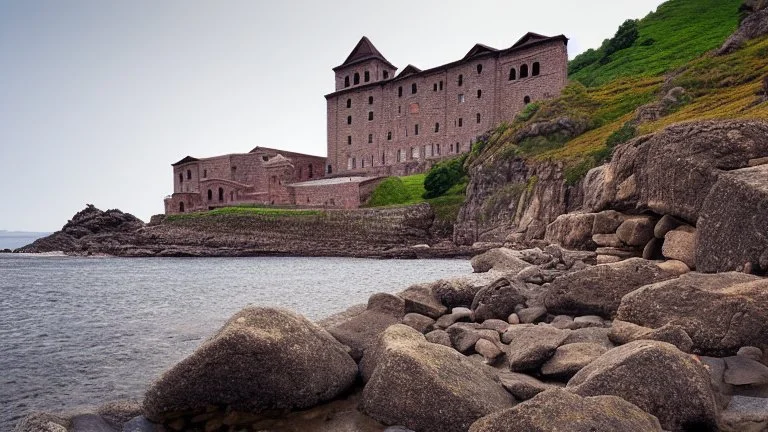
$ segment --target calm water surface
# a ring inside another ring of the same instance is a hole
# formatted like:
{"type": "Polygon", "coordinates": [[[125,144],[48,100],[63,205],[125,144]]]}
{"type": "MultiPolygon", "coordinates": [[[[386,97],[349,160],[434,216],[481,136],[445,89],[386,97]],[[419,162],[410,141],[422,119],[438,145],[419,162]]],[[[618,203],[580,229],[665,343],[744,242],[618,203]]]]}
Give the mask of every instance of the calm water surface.
{"type": "Polygon", "coordinates": [[[365,300],[374,292],[396,292],[411,284],[471,272],[470,262],[462,260],[375,260],[340,258],[160,258],[138,259],[49,257],[0,254],[0,430],[10,430],[21,416],[35,410],[59,411],[124,398],[139,398],[150,381],[164,370],[190,353],[231,315],[249,304],[287,307],[315,320],[365,300]]]}

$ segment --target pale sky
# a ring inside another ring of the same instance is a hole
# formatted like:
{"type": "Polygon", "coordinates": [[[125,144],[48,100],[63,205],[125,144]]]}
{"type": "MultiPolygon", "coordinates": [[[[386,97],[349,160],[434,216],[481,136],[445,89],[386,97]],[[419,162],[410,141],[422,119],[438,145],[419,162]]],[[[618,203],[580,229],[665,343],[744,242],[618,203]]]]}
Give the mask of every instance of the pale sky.
{"type": "Polygon", "coordinates": [[[118,0],[0,0],[0,230],[55,231],[88,202],[102,209],[118,208],[147,221],[151,215],[163,212],[163,198],[172,192],[172,164],[187,155],[199,157],[246,152],[258,145],[325,156],[326,152],[325,94],[333,91],[333,67],[341,64],[362,36],[366,34],[387,59],[401,69],[410,63],[424,69],[462,58],[475,42],[506,49],[528,31],[549,35],[565,34],[569,39],[569,57],[600,45],[626,18],[639,18],[656,9],[662,0],[431,1],[402,1],[118,0]]]}

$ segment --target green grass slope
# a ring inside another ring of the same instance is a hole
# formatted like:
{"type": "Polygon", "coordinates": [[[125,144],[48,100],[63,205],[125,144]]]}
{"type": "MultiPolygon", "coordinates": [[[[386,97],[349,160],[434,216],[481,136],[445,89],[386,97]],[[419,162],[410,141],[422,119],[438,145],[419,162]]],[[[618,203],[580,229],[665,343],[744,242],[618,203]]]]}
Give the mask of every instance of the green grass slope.
{"type": "Polygon", "coordinates": [[[602,85],[620,77],[655,76],[682,65],[706,52],[719,46],[738,26],[738,9],[742,0],[671,0],[658,7],[657,11],[638,21],[638,36],[632,46],[614,53],[604,60],[606,44],[595,50],[590,50],[576,57],[569,65],[570,79],[578,81],[588,86],[602,85]]]}

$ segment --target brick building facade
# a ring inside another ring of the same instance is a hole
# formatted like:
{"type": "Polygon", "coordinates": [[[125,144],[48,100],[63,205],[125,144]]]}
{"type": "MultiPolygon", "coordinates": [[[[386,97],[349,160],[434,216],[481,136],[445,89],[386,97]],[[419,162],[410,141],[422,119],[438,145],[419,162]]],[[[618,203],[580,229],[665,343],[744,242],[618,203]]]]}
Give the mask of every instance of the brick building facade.
{"type": "Polygon", "coordinates": [[[326,158],[262,147],[257,147],[246,154],[232,154],[200,159],[189,156],[173,164],[174,193],[165,199],[165,214],[204,210],[239,204],[288,205],[294,204],[292,193],[288,186],[294,183],[315,180],[324,177],[323,169],[326,158]]]}
{"type": "Polygon", "coordinates": [[[327,138],[328,158],[325,169],[327,175],[401,175],[422,169],[428,161],[467,152],[475,138],[504,121],[509,121],[530,102],[556,96],[567,83],[567,38],[563,36],[548,37],[529,32],[509,48],[498,50],[478,43],[460,60],[423,71],[410,64],[400,72],[364,36],[341,66],[335,67],[335,91],[327,95],[327,138]]]}

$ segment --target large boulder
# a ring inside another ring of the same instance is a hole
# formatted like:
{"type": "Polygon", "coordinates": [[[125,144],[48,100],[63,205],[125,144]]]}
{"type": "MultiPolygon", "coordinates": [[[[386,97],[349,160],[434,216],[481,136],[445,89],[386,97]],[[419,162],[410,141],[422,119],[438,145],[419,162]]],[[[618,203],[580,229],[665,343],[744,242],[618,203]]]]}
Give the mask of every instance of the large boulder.
{"type": "Polygon", "coordinates": [[[558,244],[568,249],[587,250],[594,250],[596,246],[592,239],[592,231],[595,219],[595,214],[591,213],[571,213],[558,216],[556,220],[548,225],[546,230],[545,239],[550,242],[558,244]]]}
{"type": "Polygon", "coordinates": [[[680,261],[686,264],[689,269],[696,269],[695,257],[696,249],[696,230],[691,228],[687,229],[678,229],[670,231],[665,234],[665,239],[662,246],[662,254],[667,259],[680,261]]]}
{"type": "Polygon", "coordinates": [[[651,216],[637,216],[626,219],[619,227],[616,232],[617,237],[626,245],[635,246],[645,246],[654,236],[654,228],[657,222],[651,216]]]}
{"type": "Polygon", "coordinates": [[[487,272],[485,273],[475,273],[439,280],[431,284],[432,290],[440,303],[450,309],[457,307],[470,307],[473,301],[475,296],[479,290],[491,283],[499,277],[496,272],[487,272]]]}
{"type": "Polygon", "coordinates": [[[488,415],[479,420],[472,425],[468,432],[543,432],[558,431],[581,432],[619,432],[638,431],[649,432],[662,431],[658,419],[623,399],[615,396],[605,396],[583,397],[562,389],[551,389],[543,392],[531,399],[512,408],[488,415]]]}
{"type": "Polygon", "coordinates": [[[622,300],[616,319],[655,329],[671,323],[683,328],[693,341],[693,353],[716,356],[734,355],[742,346],[755,346],[762,349],[768,347],[768,280],[740,273],[703,274],[699,273],[688,273],[677,279],[646,286],[626,295],[622,300]]]}
{"type": "Polygon", "coordinates": [[[495,248],[472,258],[471,263],[475,273],[483,273],[491,270],[502,271],[512,273],[516,273],[530,265],[529,263],[521,259],[519,252],[506,248],[495,248]]]}
{"type": "Polygon", "coordinates": [[[527,288],[524,282],[517,279],[501,278],[483,288],[477,293],[470,308],[475,312],[475,319],[480,322],[489,319],[499,319],[506,320],[515,310],[515,306],[525,303],[526,299],[523,294],[527,288]]]}
{"type": "Polygon", "coordinates": [[[352,385],[357,374],[357,366],[344,347],[329,334],[314,323],[288,310],[262,307],[249,307],[237,313],[213,336],[188,357],[173,367],[152,384],[146,393],[143,405],[145,415],[153,421],[164,422],[166,413],[190,411],[205,411],[210,405],[229,406],[236,410],[258,413],[265,411],[303,409],[334,398],[352,385]]]}
{"type": "Polygon", "coordinates": [[[698,242],[696,248],[696,265],[701,272],[720,272],[743,269],[748,262],[754,270],[768,271],[768,164],[754,167],[731,171],[721,175],[703,204],[698,229],[698,242]]]}
{"type": "Polygon", "coordinates": [[[573,343],[559,346],[554,354],[541,368],[541,373],[545,376],[569,378],[576,374],[581,369],[609,350],[601,344],[589,343],[573,343]]]}
{"type": "Polygon", "coordinates": [[[431,284],[416,284],[409,287],[405,290],[399,293],[398,296],[405,300],[405,313],[418,313],[436,319],[445,314],[447,309],[439,300],[434,291],[435,287],[431,284]]]}
{"type": "Polygon", "coordinates": [[[705,367],[692,357],[683,353],[671,344],[655,341],[635,341],[609,351],[582,369],[568,382],[567,389],[582,396],[615,395],[634,404],[644,411],[656,416],[664,428],[671,431],[717,431],[717,409],[713,392],[710,386],[710,377],[705,367]]]}
{"type": "Polygon", "coordinates": [[[375,339],[380,333],[390,326],[401,322],[405,314],[405,301],[397,296],[385,293],[373,294],[369,299],[366,311],[348,320],[330,328],[328,330],[338,341],[350,348],[350,354],[354,360],[359,360],[362,356],[364,351],[375,339]]]}
{"type": "Polygon", "coordinates": [[[603,189],[601,193],[601,208],[591,211],[601,210],[609,207],[619,209],[633,208],[648,209],[658,214],[667,214],[695,223],[710,190],[723,172],[747,167],[749,160],[768,156],[768,122],[757,120],[728,120],[724,121],[705,121],[673,125],[657,133],[640,137],[616,148],[611,161],[603,170],[603,189]]]}
{"type": "Polygon", "coordinates": [[[512,406],[515,400],[495,379],[492,369],[468,358],[450,348],[427,342],[421,334],[406,326],[396,325],[388,329],[380,337],[381,344],[369,353],[377,356],[373,370],[363,392],[360,408],[364,413],[386,424],[393,425],[403,425],[413,430],[427,432],[465,432],[475,420],[486,415],[512,406]],[[389,336],[392,332],[401,332],[405,337],[389,336]]]}
{"type": "Polygon", "coordinates": [[[632,258],[620,262],[589,267],[585,269],[567,274],[556,279],[550,285],[544,297],[545,305],[548,311],[555,314],[583,315],[596,314],[605,317],[610,317],[615,314],[624,295],[644,285],[669,279],[676,275],[659,268],[654,262],[638,258],[632,258]]]}
{"type": "Polygon", "coordinates": [[[509,328],[502,336],[502,342],[507,345],[507,358],[510,370],[515,371],[528,371],[536,369],[552,357],[559,346],[563,344],[570,333],[550,326],[528,325],[517,325],[509,328]]]}

